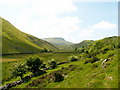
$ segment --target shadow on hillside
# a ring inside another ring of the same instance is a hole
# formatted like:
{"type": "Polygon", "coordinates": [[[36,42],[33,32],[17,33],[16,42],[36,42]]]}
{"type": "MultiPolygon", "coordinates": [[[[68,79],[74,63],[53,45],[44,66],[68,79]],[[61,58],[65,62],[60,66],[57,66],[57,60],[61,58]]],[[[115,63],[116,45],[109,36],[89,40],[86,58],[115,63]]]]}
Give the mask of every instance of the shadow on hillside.
{"type": "Polygon", "coordinates": [[[42,75],[46,73],[46,71],[40,70],[35,73],[27,76],[23,78],[23,82],[26,83],[30,81],[32,77],[36,77],[42,75]]]}
{"type": "Polygon", "coordinates": [[[47,72],[43,70],[40,70],[33,74],[34,78],[35,77],[42,75],[46,73],[47,73],[47,72]]]}

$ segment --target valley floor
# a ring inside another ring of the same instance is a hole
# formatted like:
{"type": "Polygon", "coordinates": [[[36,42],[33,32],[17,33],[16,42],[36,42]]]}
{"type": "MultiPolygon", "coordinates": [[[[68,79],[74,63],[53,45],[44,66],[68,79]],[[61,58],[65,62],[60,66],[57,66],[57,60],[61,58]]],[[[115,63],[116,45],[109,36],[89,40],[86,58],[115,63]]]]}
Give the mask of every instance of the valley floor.
{"type": "MultiPolygon", "coordinates": [[[[3,84],[1,85],[6,85],[4,84],[8,83],[19,80],[21,78],[17,77],[12,77],[10,70],[15,63],[24,62],[26,57],[34,56],[38,56],[41,58],[47,63],[49,59],[53,58],[58,62],[66,61],[68,60],[68,56],[75,55],[79,56],[80,57],[79,61],[71,62],[65,64],[59,65],[58,65],[56,69],[49,70],[48,69],[46,74],[31,78],[30,80],[15,87],[12,88],[16,88],[53,88],[118,88],[118,56],[117,54],[113,56],[109,58],[108,58],[108,53],[99,55],[97,56],[101,59],[100,60],[94,63],[89,63],[85,64],[85,60],[89,59],[84,56],[83,54],[82,58],[80,53],[35,53],[37,54],[33,54],[15,55],[11,55],[3,56],[2,68],[3,72],[2,71],[3,77],[3,84]],[[40,84],[41,80],[40,78],[50,74],[51,73],[55,71],[59,71],[60,70],[63,69],[62,72],[60,73],[62,74],[65,72],[69,72],[63,77],[65,77],[63,81],[59,82],[55,82],[47,80],[40,84]],[[102,62],[106,59],[111,59],[110,60],[106,62],[104,68],[104,65],[100,65],[102,64],[102,62]],[[69,70],[69,67],[73,65],[74,67],[74,65],[77,66],[74,70],[69,70]],[[68,68],[66,69],[63,68],[68,68]]],[[[26,76],[32,74],[30,73],[32,72],[28,72],[28,73],[23,76],[26,76]]]]}

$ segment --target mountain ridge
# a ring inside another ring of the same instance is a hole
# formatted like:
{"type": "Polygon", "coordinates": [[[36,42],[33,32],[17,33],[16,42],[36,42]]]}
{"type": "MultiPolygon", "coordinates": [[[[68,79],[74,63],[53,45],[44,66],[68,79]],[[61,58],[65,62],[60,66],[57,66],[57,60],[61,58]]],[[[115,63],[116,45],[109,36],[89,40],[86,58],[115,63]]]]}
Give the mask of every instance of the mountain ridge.
{"type": "Polygon", "coordinates": [[[53,44],[54,46],[54,44],[59,45],[69,45],[73,44],[73,43],[65,40],[64,38],[60,37],[51,37],[47,38],[43,38],[43,40],[47,41],[53,44]]]}

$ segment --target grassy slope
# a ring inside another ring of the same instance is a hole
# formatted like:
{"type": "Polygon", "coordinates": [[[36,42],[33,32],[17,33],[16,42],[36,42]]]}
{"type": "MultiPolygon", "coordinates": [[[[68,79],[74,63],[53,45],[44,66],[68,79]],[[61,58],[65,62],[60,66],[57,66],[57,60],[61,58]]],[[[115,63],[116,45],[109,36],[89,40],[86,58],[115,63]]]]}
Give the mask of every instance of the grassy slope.
{"type": "MultiPolygon", "coordinates": [[[[73,55],[73,53],[36,53],[34,54],[26,54],[12,55],[3,56],[2,59],[3,63],[2,61],[2,71],[3,69],[2,76],[3,74],[2,79],[2,81],[5,83],[11,81],[12,77],[10,68],[11,69],[12,69],[15,63],[24,62],[25,62],[25,58],[32,56],[37,56],[42,58],[45,63],[49,62],[47,61],[53,58],[54,59],[58,62],[64,61],[68,59],[68,55],[69,56],[73,55]]],[[[80,53],[75,53],[75,55],[78,55],[80,53]]]]}
{"type": "MultiPolygon", "coordinates": [[[[108,45],[110,43],[111,45],[116,45],[117,37],[112,37],[112,38],[105,38],[106,39],[98,40],[98,41],[95,41],[95,43],[94,44],[90,45],[90,52],[93,51],[94,48],[94,54],[95,52],[98,52],[96,55],[100,60],[94,63],[87,63],[87,64],[84,64],[85,61],[91,58],[86,57],[86,53],[81,53],[78,55],[80,59],[79,61],[76,61],[76,62],[71,62],[67,64],[63,64],[64,65],[58,66],[58,68],[56,69],[55,70],[62,68],[62,67],[65,67],[69,65],[72,64],[72,65],[78,65],[78,67],[74,71],[71,71],[68,75],[63,81],[59,82],[46,83],[45,88],[117,88],[118,87],[118,52],[117,51],[119,48],[111,47],[110,45],[108,45]],[[103,66],[103,65],[101,66],[101,65],[104,59],[111,59],[108,61],[105,64],[106,67],[103,66]],[[106,52],[98,52],[98,51],[103,50],[105,47],[109,48],[109,50],[106,51],[106,52]],[[100,43],[104,43],[104,45],[103,44],[101,44],[103,46],[100,48],[100,43]],[[96,43],[99,43],[99,47],[96,46],[96,43]],[[97,49],[100,48],[99,50],[97,49]],[[109,46],[109,47],[106,46],[109,46]]],[[[24,88],[29,84],[32,83],[33,80],[37,80],[38,79],[38,77],[31,79],[32,80],[26,83],[24,83],[18,86],[15,87],[24,88]]],[[[39,87],[39,84],[36,85],[34,85],[36,88],[39,87]]],[[[54,71],[53,69],[52,71],[54,71]]]]}
{"type": "Polygon", "coordinates": [[[78,48],[88,45],[86,44],[90,44],[94,42],[93,40],[85,40],[77,44],[71,45],[73,48],[78,48]]]}
{"type": "Polygon", "coordinates": [[[65,50],[70,51],[74,49],[70,46],[74,43],[70,42],[69,42],[65,40],[62,38],[57,37],[55,38],[46,38],[42,39],[45,40],[49,42],[55,46],[59,48],[63,51],[65,50]]]}
{"type": "Polygon", "coordinates": [[[81,61],[73,62],[73,64],[78,65],[78,67],[77,69],[73,71],[68,74],[68,78],[67,78],[63,81],[59,83],[51,83],[47,84],[46,88],[118,88],[118,51],[120,44],[120,42],[118,42],[118,37],[110,37],[103,39],[95,41],[95,42],[88,47],[84,47],[90,52],[88,53],[94,55],[100,59],[99,61],[92,64],[93,63],[90,63],[84,64],[85,61],[89,59],[89,58],[86,57],[85,53],[81,53],[80,56],[81,61]],[[105,64],[106,67],[102,66],[101,65],[104,59],[112,59],[108,61],[105,64]]]}
{"type": "Polygon", "coordinates": [[[94,68],[93,64],[90,63],[86,64],[84,64],[84,60],[72,63],[70,64],[78,65],[78,68],[68,74],[68,76],[64,81],[57,83],[53,83],[55,82],[47,84],[46,88],[117,88],[118,86],[118,73],[117,69],[118,69],[117,57],[114,57],[113,60],[106,62],[109,63],[107,67],[106,68],[102,68],[102,66],[100,66],[102,62],[103,61],[99,61],[95,63],[94,64],[95,64],[99,67],[95,68],[94,68]],[[110,77],[114,78],[111,81],[110,77]]]}
{"type": "Polygon", "coordinates": [[[62,38],[57,37],[55,38],[45,38],[43,39],[55,45],[70,45],[74,43],[70,42],[69,42],[65,40],[62,38]]]}
{"type": "Polygon", "coordinates": [[[2,52],[3,54],[8,53],[24,53],[37,52],[41,52],[39,51],[43,48],[51,49],[53,50],[57,49],[56,47],[51,44],[47,42],[37,38],[31,35],[24,33],[20,31],[7,21],[4,19],[2,19],[2,47],[3,51],[2,52]]]}
{"type": "MultiPolygon", "coordinates": [[[[105,63],[107,64],[106,68],[103,68],[103,66],[101,66],[101,64],[103,60],[98,60],[100,61],[93,63],[95,64],[87,63],[89,64],[84,64],[84,61],[88,58],[82,57],[80,61],[73,62],[67,63],[69,64],[64,64],[59,66],[55,69],[49,71],[48,69],[47,73],[48,71],[47,75],[48,74],[53,71],[61,69],[62,67],[66,67],[70,65],[78,65],[78,67],[73,71],[71,71],[63,81],[59,82],[45,83],[46,88],[117,88],[118,86],[118,69],[117,52],[115,51],[111,51],[116,55],[112,56],[113,59],[105,63]],[[96,65],[99,67],[94,67],[96,65]],[[109,78],[112,77],[112,79],[109,78]]],[[[26,83],[24,83],[15,87],[16,88],[24,88],[29,84],[35,81],[33,80],[36,80],[37,81],[39,77],[42,77],[40,76],[37,77],[33,78],[29,81],[26,83]]],[[[36,84],[35,83],[33,87],[32,85],[32,88],[37,88],[43,85],[36,84]]],[[[103,54],[104,59],[105,58],[108,58],[108,54],[109,52],[105,53],[107,54],[103,54]]],[[[101,57],[99,56],[98,56],[99,58],[101,57]]]]}

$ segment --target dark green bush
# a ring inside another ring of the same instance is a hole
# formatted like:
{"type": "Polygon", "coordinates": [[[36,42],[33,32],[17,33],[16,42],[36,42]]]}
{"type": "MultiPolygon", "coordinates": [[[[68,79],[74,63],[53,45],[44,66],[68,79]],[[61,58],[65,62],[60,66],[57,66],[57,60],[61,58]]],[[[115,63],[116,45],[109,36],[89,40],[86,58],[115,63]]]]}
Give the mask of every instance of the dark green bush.
{"type": "Polygon", "coordinates": [[[99,58],[98,58],[94,56],[95,57],[91,57],[90,59],[85,60],[84,64],[89,63],[93,63],[99,60],[99,58]]]}
{"type": "Polygon", "coordinates": [[[32,72],[35,73],[40,70],[39,69],[39,68],[42,64],[42,60],[41,62],[40,58],[35,57],[31,57],[26,59],[27,60],[26,63],[27,67],[28,65],[27,69],[32,72]]]}
{"type": "Polygon", "coordinates": [[[46,64],[42,64],[41,67],[42,68],[46,68],[46,64]]]}
{"type": "Polygon", "coordinates": [[[45,47],[42,51],[41,49],[41,52],[48,52],[48,51],[45,47]]]}
{"type": "Polygon", "coordinates": [[[72,62],[73,61],[78,61],[78,59],[79,61],[78,56],[72,55],[73,56],[69,56],[68,59],[68,60],[72,62]]]}
{"type": "Polygon", "coordinates": [[[57,63],[53,58],[52,60],[48,62],[49,65],[51,69],[55,69],[57,67],[57,63]]]}
{"type": "Polygon", "coordinates": [[[15,65],[13,69],[12,70],[12,75],[15,76],[20,76],[22,80],[23,78],[24,73],[25,74],[27,70],[25,64],[24,63],[20,63],[20,64],[15,65]]]}
{"type": "Polygon", "coordinates": [[[59,82],[64,80],[64,77],[62,76],[63,75],[57,72],[53,72],[55,73],[52,73],[52,78],[54,82],[59,82]]]}
{"type": "Polygon", "coordinates": [[[97,64],[93,64],[92,67],[93,68],[97,68],[99,66],[97,64]]]}

